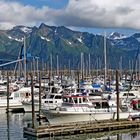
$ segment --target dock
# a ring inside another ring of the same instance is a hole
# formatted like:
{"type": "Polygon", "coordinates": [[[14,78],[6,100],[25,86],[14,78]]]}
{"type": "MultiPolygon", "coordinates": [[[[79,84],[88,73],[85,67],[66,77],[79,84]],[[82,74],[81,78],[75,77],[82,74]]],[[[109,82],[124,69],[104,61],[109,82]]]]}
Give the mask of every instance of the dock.
{"type": "Polygon", "coordinates": [[[28,127],[24,127],[23,132],[24,130],[24,135],[27,135],[40,138],[41,137],[51,137],[58,136],[71,135],[87,133],[102,132],[112,131],[117,130],[128,129],[135,128],[139,128],[140,126],[140,121],[138,120],[131,121],[127,120],[122,120],[118,121],[114,120],[107,120],[109,121],[91,122],[86,122],[72,123],[57,125],[40,125],[33,128],[32,127],[31,125],[28,125],[28,127]]]}

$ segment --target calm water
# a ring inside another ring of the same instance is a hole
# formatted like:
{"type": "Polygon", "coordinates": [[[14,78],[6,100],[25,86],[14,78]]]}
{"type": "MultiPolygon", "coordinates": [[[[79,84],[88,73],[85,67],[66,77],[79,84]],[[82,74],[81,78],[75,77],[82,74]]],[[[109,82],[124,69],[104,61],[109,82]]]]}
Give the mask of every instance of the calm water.
{"type": "Polygon", "coordinates": [[[12,114],[10,113],[8,118],[8,115],[4,113],[1,113],[0,116],[0,140],[140,140],[140,131],[134,131],[134,130],[130,132],[124,132],[122,131],[113,133],[111,132],[107,133],[85,134],[75,135],[59,137],[47,138],[35,138],[27,136],[23,136],[23,127],[28,125],[26,124],[30,122],[31,122],[31,114],[26,114],[20,113],[12,114]]]}

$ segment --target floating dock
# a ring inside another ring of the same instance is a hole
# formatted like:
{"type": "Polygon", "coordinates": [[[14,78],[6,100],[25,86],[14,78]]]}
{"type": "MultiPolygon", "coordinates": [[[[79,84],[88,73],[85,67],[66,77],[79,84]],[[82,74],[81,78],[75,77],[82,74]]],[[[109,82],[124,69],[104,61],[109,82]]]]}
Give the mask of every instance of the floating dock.
{"type": "Polygon", "coordinates": [[[37,126],[33,128],[29,124],[28,127],[24,127],[23,132],[24,130],[24,135],[27,135],[35,137],[52,137],[57,136],[70,135],[79,134],[88,133],[108,131],[117,130],[126,129],[135,128],[139,128],[140,126],[140,121],[138,120],[131,121],[125,120],[117,121],[111,120],[113,121],[107,120],[109,121],[91,122],[92,121],[88,122],[72,123],[57,125],[43,125],[37,126]]]}

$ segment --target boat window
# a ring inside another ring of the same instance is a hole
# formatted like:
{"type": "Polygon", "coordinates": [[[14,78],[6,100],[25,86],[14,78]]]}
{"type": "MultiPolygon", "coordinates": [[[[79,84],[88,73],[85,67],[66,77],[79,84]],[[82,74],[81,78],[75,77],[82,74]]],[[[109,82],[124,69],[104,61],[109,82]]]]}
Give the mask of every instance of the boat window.
{"type": "Polygon", "coordinates": [[[132,93],[124,93],[123,96],[136,96],[132,93]]]}
{"type": "Polygon", "coordinates": [[[69,98],[69,103],[73,103],[73,102],[72,98],[69,98]]]}
{"type": "Polygon", "coordinates": [[[72,88],[71,93],[74,93],[76,91],[73,89],[72,88]]]}
{"type": "Polygon", "coordinates": [[[87,98],[83,98],[83,102],[87,102],[89,100],[87,98]]]}
{"type": "Polygon", "coordinates": [[[53,101],[49,101],[49,103],[53,103],[53,101]]]}
{"type": "Polygon", "coordinates": [[[15,92],[14,97],[20,97],[19,94],[20,93],[16,93],[15,92]]]}
{"type": "Polygon", "coordinates": [[[27,91],[25,95],[27,98],[29,95],[29,93],[27,91]]]}
{"type": "Polygon", "coordinates": [[[19,94],[20,93],[14,93],[14,97],[20,97],[19,94]]]}
{"type": "Polygon", "coordinates": [[[109,104],[106,102],[102,102],[102,108],[109,108],[109,104]]]}
{"type": "Polygon", "coordinates": [[[54,95],[50,95],[49,98],[54,98],[54,95]]]}
{"type": "Polygon", "coordinates": [[[48,103],[48,101],[43,102],[46,103],[48,103]]]}
{"type": "Polygon", "coordinates": [[[39,86],[37,85],[35,85],[35,88],[39,88],[39,86]]]}
{"type": "Polygon", "coordinates": [[[80,97],[79,99],[79,103],[82,103],[82,99],[80,97]]]}
{"type": "Polygon", "coordinates": [[[68,98],[63,98],[64,103],[65,102],[68,102],[68,98]]]}
{"type": "Polygon", "coordinates": [[[61,96],[55,96],[55,99],[61,99],[61,96]]]}
{"type": "Polygon", "coordinates": [[[80,89],[77,89],[77,92],[80,92],[80,89]]]}
{"type": "Polygon", "coordinates": [[[100,103],[96,103],[95,106],[96,109],[102,108],[101,107],[100,103]]]}
{"type": "Polygon", "coordinates": [[[75,98],[74,99],[74,103],[78,103],[77,100],[79,99],[75,98]]]}
{"type": "Polygon", "coordinates": [[[58,91],[58,89],[54,87],[52,87],[52,93],[57,93],[58,91]]]}
{"type": "Polygon", "coordinates": [[[45,91],[50,91],[50,89],[48,88],[46,88],[45,91]]]}
{"type": "Polygon", "coordinates": [[[132,93],[129,93],[129,96],[136,96],[132,93]]]}

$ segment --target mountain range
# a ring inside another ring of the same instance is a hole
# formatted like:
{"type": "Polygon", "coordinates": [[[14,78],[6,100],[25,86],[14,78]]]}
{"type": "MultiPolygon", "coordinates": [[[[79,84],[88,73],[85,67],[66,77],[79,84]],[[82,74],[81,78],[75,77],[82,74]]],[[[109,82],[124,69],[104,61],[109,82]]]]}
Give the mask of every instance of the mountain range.
{"type": "MultiPolygon", "coordinates": [[[[89,53],[90,55],[90,64],[91,68],[104,68],[104,36],[86,32],[74,31],[63,26],[57,27],[53,26],[49,26],[43,23],[39,27],[33,26],[35,27],[16,26],[9,30],[0,30],[0,57],[1,63],[14,60],[23,57],[23,41],[25,36],[27,62],[29,63],[38,58],[39,64],[43,63],[50,64],[50,60],[52,57],[52,64],[55,69],[56,67],[57,57],[59,62],[59,67],[62,68],[67,67],[65,68],[71,67],[72,69],[76,69],[80,67],[81,57],[81,53],[85,54],[83,60],[84,64],[84,67],[87,68],[89,63],[89,53]]],[[[111,68],[113,69],[120,68],[127,69],[131,67],[138,58],[140,43],[140,33],[136,33],[131,36],[125,36],[122,34],[115,32],[106,37],[107,61],[107,68],[111,68]]]]}

